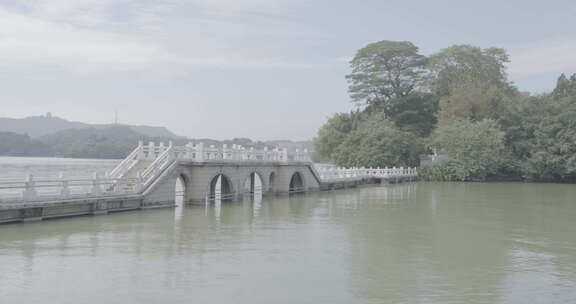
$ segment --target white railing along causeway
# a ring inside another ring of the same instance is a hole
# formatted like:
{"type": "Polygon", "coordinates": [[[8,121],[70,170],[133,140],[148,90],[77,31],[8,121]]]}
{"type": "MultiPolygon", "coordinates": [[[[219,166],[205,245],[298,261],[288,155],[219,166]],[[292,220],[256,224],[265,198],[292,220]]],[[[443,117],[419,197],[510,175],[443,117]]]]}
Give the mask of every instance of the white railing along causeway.
{"type": "Polygon", "coordinates": [[[417,168],[405,168],[401,167],[397,168],[396,167],[390,168],[344,168],[331,165],[323,165],[315,164],[315,168],[322,182],[332,182],[363,179],[368,178],[379,178],[388,179],[412,177],[413,178],[417,177],[417,168]]]}
{"type": "Polygon", "coordinates": [[[136,193],[136,187],[138,180],[134,178],[112,178],[108,176],[102,177],[95,173],[92,177],[78,177],[64,178],[62,174],[58,177],[50,177],[36,178],[30,174],[25,180],[5,179],[0,181],[0,203],[12,203],[42,201],[73,199],[132,194],[136,193]]]}
{"type": "Polygon", "coordinates": [[[109,173],[102,176],[95,173],[91,177],[65,178],[61,175],[54,178],[36,178],[30,174],[25,180],[0,180],[0,203],[36,202],[54,200],[85,198],[133,194],[139,194],[152,184],[171,166],[176,165],[180,162],[195,162],[240,163],[253,162],[288,163],[295,162],[308,164],[322,183],[360,180],[368,178],[391,178],[417,177],[417,168],[342,168],[329,165],[313,165],[311,161],[307,150],[290,153],[285,148],[263,149],[246,148],[239,145],[206,146],[202,143],[196,144],[190,143],[183,146],[176,146],[171,143],[167,144],[162,143],[156,144],[152,142],[145,145],[140,141],[137,148],[133,151],[109,173]]]}

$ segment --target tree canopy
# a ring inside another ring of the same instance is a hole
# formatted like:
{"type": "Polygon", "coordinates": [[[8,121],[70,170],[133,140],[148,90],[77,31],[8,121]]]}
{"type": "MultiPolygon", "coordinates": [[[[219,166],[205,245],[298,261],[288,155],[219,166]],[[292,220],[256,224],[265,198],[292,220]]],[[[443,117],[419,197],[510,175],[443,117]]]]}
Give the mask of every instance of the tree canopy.
{"type": "Polygon", "coordinates": [[[557,84],[551,95],[553,98],[558,99],[572,96],[576,96],[576,73],[569,78],[566,77],[565,74],[561,74],[557,80],[557,84]]]}
{"type": "Polygon", "coordinates": [[[447,157],[447,161],[441,165],[449,167],[451,176],[443,176],[441,179],[466,181],[469,180],[485,180],[492,175],[495,175],[501,167],[506,165],[506,163],[509,159],[504,140],[505,135],[495,120],[485,119],[479,122],[463,119],[456,119],[440,124],[433,134],[432,141],[432,146],[443,153],[447,157]]]}
{"type": "Polygon", "coordinates": [[[378,113],[369,116],[359,124],[357,128],[350,132],[341,143],[334,151],[333,158],[336,164],[347,167],[372,167],[415,166],[418,164],[418,158],[423,148],[418,139],[415,135],[409,132],[403,131],[394,126],[393,122],[389,121],[382,114],[378,113]]]}
{"type": "Polygon", "coordinates": [[[360,120],[359,116],[362,115],[358,112],[353,112],[349,113],[338,113],[331,117],[326,124],[323,125],[318,132],[318,136],[315,138],[314,143],[316,148],[316,152],[322,159],[331,159],[337,148],[356,127],[357,124],[360,120]]]}
{"type": "Polygon", "coordinates": [[[450,95],[455,88],[474,84],[478,86],[493,86],[501,88],[511,89],[512,88],[507,79],[506,68],[505,64],[509,62],[509,57],[504,49],[498,48],[483,48],[467,45],[455,45],[444,49],[429,57],[429,67],[433,75],[432,88],[435,94],[441,97],[450,95]]]}
{"type": "Polygon", "coordinates": [[[422,85],[426,74],[426,57],[418,53],[418,48],[411,43],[406,41],[379,41],[381,42],[372,43],[363,48],[358,51],[350,63],[352,73],[346,76],[349,83],[349,91],[351,99],[356,102],[361,104],[368,105],[381,104],[386,105],[388,101],[394,98],[403,97],[409,94],[422,85]]]}
{"type": "Polygon", "coordinates": [[[560,74],[555,89],[549,93],[535,95],[519,92],[508,79],[506,69],[509,57],[505,50],[498,48],[484,48],[468,45],[456,45],[445,48],[427,57],[420,54],[416,46],[406,41],[379,41],[361,48],[351,62],[352,73],[346,76],[349,84],[350,99],[365,107],[353,112],[336,114],[321,128],[315,141],[317,152],[328,160],[344,166],[401,166],[418,164],[418,154],[433,150],[439,152],[441,161],[423,167],[420,172],[422,177],[434,180],[464,180],[515,179],[522,180],[576,182],[576,74],[569,77],[560,74]]]}

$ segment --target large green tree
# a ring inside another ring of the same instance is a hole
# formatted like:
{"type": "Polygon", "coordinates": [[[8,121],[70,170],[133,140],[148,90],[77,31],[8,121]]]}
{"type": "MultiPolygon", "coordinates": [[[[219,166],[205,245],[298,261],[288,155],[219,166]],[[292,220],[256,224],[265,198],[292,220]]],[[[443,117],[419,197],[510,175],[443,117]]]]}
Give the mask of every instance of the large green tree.
{"type": "Polygon", "coordinates": [[[507,79],[506,68],[505,64],[509,62],[509,57],[504,49],[498,48],[487,48],[483,49],[479,47],[468,45],[456,45],[443,49],[429,58],[429,67],[433,73],[432,80],[432,86],[434,93],[441,97],[450,95],[453,89],[473,83],[479,85],[490,85],[498,87],[509,88],[510,84],[507,79]]]}
{"type": "Polygon", "coordinates": [[[556,99],[572,96],[576,96],[576,74],[574,74],[569,78],[566,77],[565,74],[561,74],[558,79],[557,82],[556,88],[551,92],[552,96],[556,99]]]}
{"type": "Polygon", "coordinates": [[[424,137],[429,136],[437,122],[437,114],[439,107],[438,99],[434,94],[417,92],[414,92],[406,96],[397,98],[390,100],[390,104],[386,112],[386,116],[395,123],[396,126],[403,130],[411,132],[419,136],[424,137]]]}
{"type": "Polygon", "coordinates": [[[404,41],[379,41],[381,42],[372,43],[359,50],[351,61],[350,64],[352,71],[347,77],[349,84],[349,92],[352,100],[360,104],[367,105],[381,104],[386,105],[388,101],[394,98],[403,97],[409,94],[422,85],[426,74],[426,57],[418,53],[418,48],[410,42],[404,41]]]}
{"type": "Polygon", "coordinates": [[[319,129],[317,137],[314,140],[315,149],[317,154],[323,159],[328,160],[332,159],[337,147],[345,140],[349,133],[353,131],[360,120],[361,112],[351,112],[349,113],[338,113],[334,115],[319,129]]]}
{"type": "Polygon", "coordinates": [[[510,60],[504,49],[496,48],[483,48],[467,45],[456,45],[444,49],[430,57],[429,66],[432,72],[431,83],[432,90],[440,100],[440,119],[470,119],[474,121],[479,121],[485,118],[497,119],[503,103],[508,98],[516,94],[516,90],[507,79],[506,68],[505,64],[510,60]]]}
{"type": "Polygon", "coordinates": [[[407,166],[417,164],[423,141],[440,153],[440,161],[420,169],[421,177],[437,180],[477,181],[497,179],[515,179],[522,178],[526,180],[576,182],[576,75],[559,77],[556,88],[549,94],[534,95],[519,92],[507,78],[506,64],[509,60],[505,50],[497,48],[483,48],[467,45],[455,45],[442,50],[427,59],[418,53],[418,48],[408,42],[382,41],[368,45],[359,51],[351,62],[352,73],[347,76],[351,98],[366,107],[356,112],[335,115],[321,129],[315,142],[318,153],[342,166],[407,166]]]}
{"type": "Polygon", "coordinates": [[[530,180],[549,181],[568,181],[572,182],[576,181],[576,95],[564,97],[560,99],[548,98],[542,98],[542,102],[538,106],[538,112],[536,116],[532,117],[527,117],[522,122],[521,127],[531,136],[522,139],[523,146],[527,147],[527,157],[523,162],[522,171],[525,178],[530,180]]]}
{"type": "Polygon", "coordinates": [[[503,168],[508,165],[510,160],[504,141],[504,133],[500,128],[496,121],[489,119],[485,119],[479,122],[463,119],[457,119],[441,123],[434,133],[432,140],[432,146],[442,153],[445,159],[422,172],[424,176],[434,179],[465,181],[479,181],[488,179],[496,175],[503,168]],[[445,175],[442,176],[433,176],[439,172],[445,175]]]}
{"type": "Polygon", "coordinates": [[[357,128],[348,134],[342,143],[336,148],[335,152],[332,156],[336,164],[347,167],[371,167],[414,166],[418,165],[419,161],[419,156],[423,151],[424,147],[420,140],[413,133],[402,130],[398,128],[381,113],[376,113],[369,116],[359,124],[357,128]]]}
{"type": "Polygon", "coordinates": [[[479,121],[486,118],[498,119],[503,110],[504,104],[512,95],[508,94],[500,87],[493,85],[487,85],[480,83],[464,83],[457,87],[452,88],[451,93],[441,98],[439,103],[440,109],[438,116],[440,120],[467,119],[475,121],[479,121]]]}

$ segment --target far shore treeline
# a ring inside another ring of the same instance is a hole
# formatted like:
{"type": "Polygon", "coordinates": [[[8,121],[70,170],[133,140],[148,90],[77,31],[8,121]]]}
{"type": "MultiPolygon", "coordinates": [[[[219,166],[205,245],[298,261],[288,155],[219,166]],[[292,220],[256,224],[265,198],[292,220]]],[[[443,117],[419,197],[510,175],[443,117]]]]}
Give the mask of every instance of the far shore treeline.
{"type": "Polygon", "coordinates": [[[146,144],[151,141],[158,143],[162,142],[166,144],[171,141],[176,145],[184,145],[191,142],[220,146],[224,144],[230,145],[237,144],[249,148],[253,147],[256,149],[280,147],[291,150],[298,149],[312,149],[311,143],[306,141],[302,142],[297,142],[285,140],[267,141],[253,141],[247,138],[235,138],[230,140],[196,139],[175,136],[171,137],[145,135],[133,130],[131,126],[121,125],[112,125],[99,128],[68,129],[37,137],[32,137],[27,134],[21,134],[14,132],[0,131],[0,156],[55,157],[78,158],[111,159],[123,159],[142,141],[146,144]]]}
{"type": "Polygon", "coordinates": [[[359,50],[350,62],[351,73],[347,75],[349,96],[360,107],[348,113],[338,113],[331,117],[319,131],[314,143],[319,157],[342,166],[352,167],[418,166],[421,155],[436,152],[439,160],[420,168],[420,177],[427,180],[448,181],[523,180],[530,181],[576,182],[576,74],[569,77],[560,74],[554,91],[536,95],[519,91],[507,77],[506,68],[509,58],[505,50],[500,48],[483,48],[467,45],[450,46],[428,57],[419,53],[418,47],[408,41],[381,41],[370,44],[359,50]]]}

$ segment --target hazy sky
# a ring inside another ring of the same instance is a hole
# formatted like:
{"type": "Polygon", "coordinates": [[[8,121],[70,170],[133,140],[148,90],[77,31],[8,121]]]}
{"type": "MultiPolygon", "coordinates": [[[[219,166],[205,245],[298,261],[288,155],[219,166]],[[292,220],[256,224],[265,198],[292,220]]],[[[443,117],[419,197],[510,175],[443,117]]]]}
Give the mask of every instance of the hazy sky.
{"type": "Polygon", "coordinates": [[[131,124],[164,125],[180,135],[217,138],[248,137],[256,139],[308,139],[313,137],[326,118],[336,112],[353,109],[346,92],[347,86],[344,76],[348,71],[348,59],[365,44],[381,40],[408,40],[419,46],[426,55],[453,44],[471,44],[483,47],[503,47],[510,53],[512,61],[509,67],[510,78],[521,90],[540,92],[550,90],[559,74],[576,72],[576,3],[569,1],[484,0],[472,1],[299,0],[0,0],[0,117],[21,117],[49,112],[71,120],[99,123],[112,122],[116,108],[121,122],[131,124]]]}

